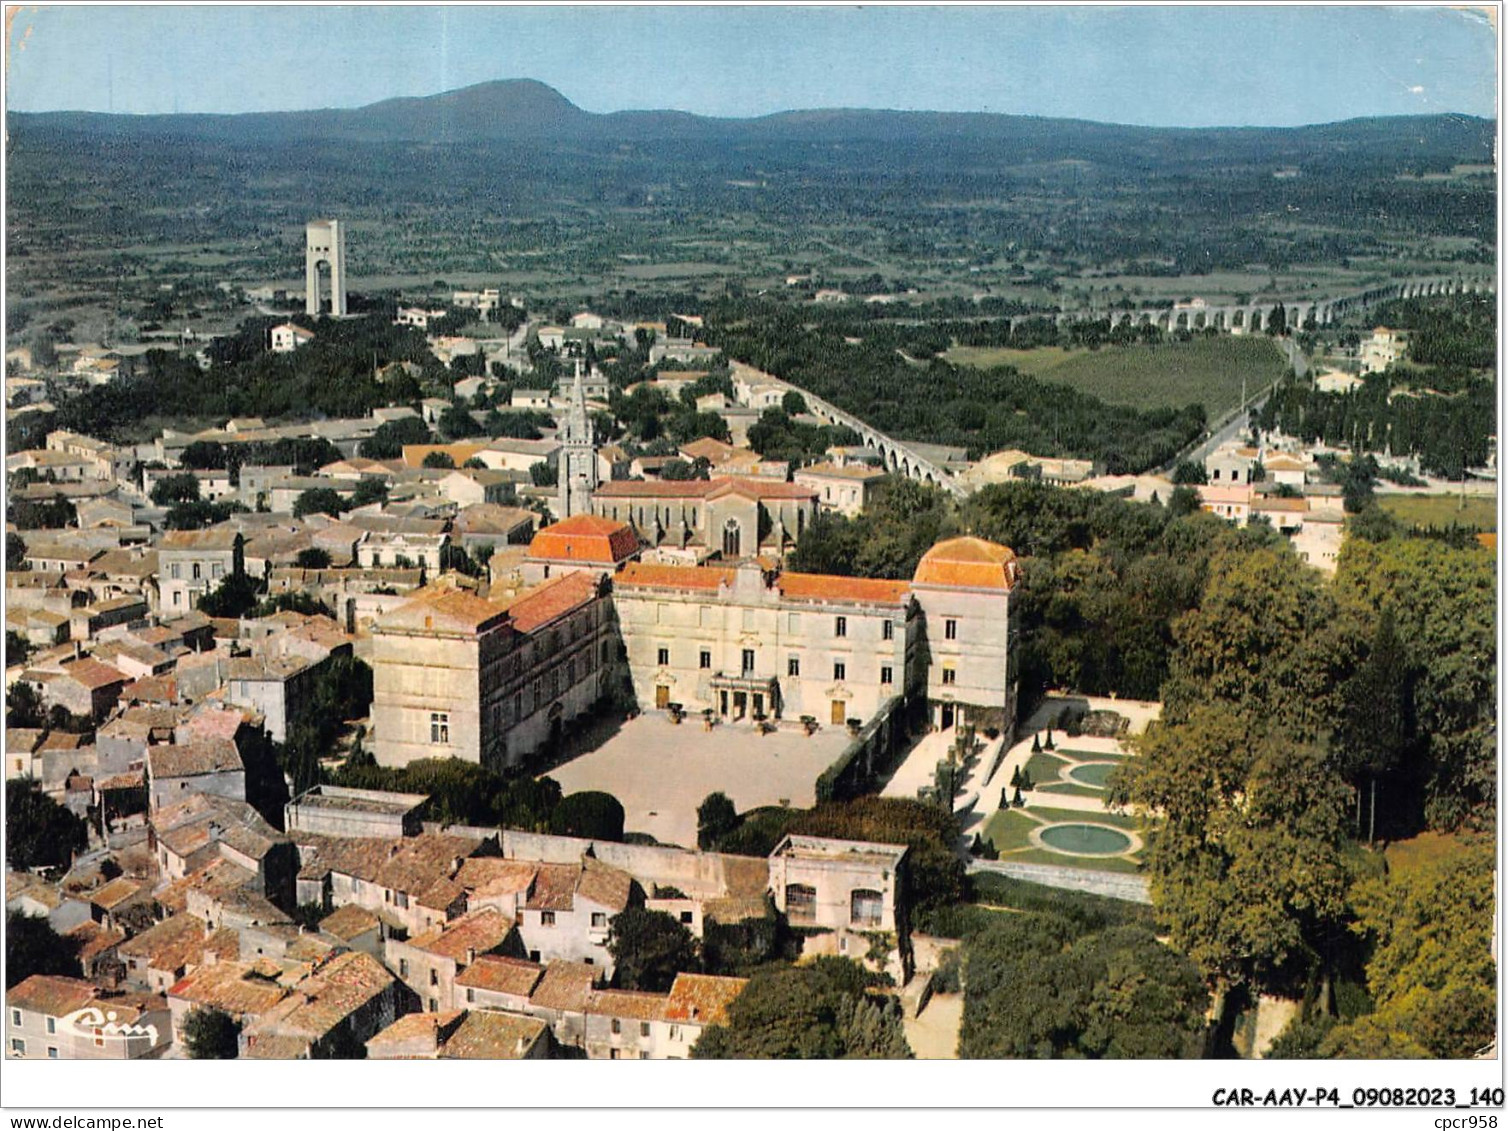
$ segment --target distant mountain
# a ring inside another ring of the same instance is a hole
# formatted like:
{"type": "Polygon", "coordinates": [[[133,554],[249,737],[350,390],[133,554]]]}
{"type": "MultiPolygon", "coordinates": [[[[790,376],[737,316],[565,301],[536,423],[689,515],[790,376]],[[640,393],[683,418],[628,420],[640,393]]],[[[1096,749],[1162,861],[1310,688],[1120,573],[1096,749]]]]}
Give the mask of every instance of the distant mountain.
{"type": "Polygon", "coordinates": [[[1341,157],[1382,164],[1458,160],[1492,161],[1495,124],[1463,115],[1375,118],[1296,128],[1250,128],[1168,129],[1000,114],[824,109],[784,112],[751,119],[708,118],[678,111],[624,111],[600,115],[582,110],[552,88],[532,79],[494,81],[432,96],[390,99],[355,109],[221,115],[114,115],[76,112],[10,113],[7,125],[12,131],[32,129],[126,139],[179,138],[247,144],[299,141],[485,145],[502,142],[532,142],[583,145],[687,142],[760,146],[767,143],[824,146],[858,143],[914,147],[961,146],[999,153],[1002,148],[1022,163],[1076,159],[1099,160],[1118,164],[1167,161],[1238,163],[1341,157]]]}

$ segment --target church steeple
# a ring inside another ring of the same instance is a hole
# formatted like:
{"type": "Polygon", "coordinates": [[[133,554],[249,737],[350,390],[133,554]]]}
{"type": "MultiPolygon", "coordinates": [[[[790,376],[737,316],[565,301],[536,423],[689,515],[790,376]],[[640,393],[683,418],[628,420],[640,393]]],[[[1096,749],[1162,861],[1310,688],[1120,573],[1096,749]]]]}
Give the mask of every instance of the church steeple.
{"type": "Polygon", "coordinates": [[[571,401],[561,434],[562,447],[559,458],[557,521],[591,511],[591,496],[598,484],[597,459],[591,421],[586,408],[581,361],[577,358],[571,392],[571,401]]]}

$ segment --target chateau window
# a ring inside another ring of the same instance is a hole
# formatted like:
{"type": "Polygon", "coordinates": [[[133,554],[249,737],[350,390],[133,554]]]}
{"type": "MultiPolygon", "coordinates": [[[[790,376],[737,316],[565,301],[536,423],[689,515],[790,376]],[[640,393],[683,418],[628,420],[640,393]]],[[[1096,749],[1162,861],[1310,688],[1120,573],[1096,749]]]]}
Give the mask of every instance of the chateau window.
{"type": "Polygon", "coordinates": [[[887,641],[892,640],[894,636],[894,622],[887,620],[882,623],[882,638],[887,641]]]}
{"type": "Polygon", "coordinates": [[[576,669],[575,658],[568,660],[566,671],[567,671],[567,683],[568,687],[576,682],[576,669]]]}
{"type": "Polygon", "coordinates": [[[796,656],[790,656],[788,659],[788,676],[794,678],[800,677],[800,659],[796,656]]]}
{"type": "Polygon", "coordinates": [[[957,639],[957,621],[954,619],[949,619],[945,621],[945,637],[948,641],[957,639]]]}
{"type": "Polygon", "coordinates": [[[438,986],[438,972],[434,969],[430,969],[429,974],[429,984],[432,986],[438,986]]]}
{"type": "Polygon", "coordinates": [[[201,563],[192,563],[192,579],[196,580],[201,579],[202,571],[201,563]]]}
{"type": "Polygon", "coordinates": [[[847,636],[847,618],[844,616],[836,616],[835,623],[834,635],[841,638],[847,636]]]}
{"type": "Polygon", "coordinates": [[[951,685],[956,683],[956,670],[951,666],[945,666],[942,671],[942,677],[941,682],[945,685],[951,685]]]}
{"type": "Polygon", "coordinates": [[[786,911],[789,921],[796,923],[811,923],[816,921],[816,891],[814,887],[798,884],[792,884],[786,886],[786,911]]]}
{"type": "Polygon", "coordinates": [[[53,1035],[56,1031],[56,1018],[49,1016],[46,1019],[46,1032],[53,1035]]]}
{"type": "MultiPolygon", "coordinates": [[[[622,1034],[621,1021],[618,1017],[611,1020],[611,1032],[614,1034],[622,1034]]],[[[615,1057],[617,1050],[613,1050],[615,1057]]]]}
{"type": "Polygon", "coordinates": [[[858,889],[851,892],[851,922],[854,926],[865,927],[878,927],[881,923],[883,911],[883,897],[881,893],[873,890],[858,889]]]}
{"type": "Polygon", "coordinates": [[[657,649],[657,665],[663,667],[670,665],[670,650],[666,647],[661,647],[657,649]]]}
{"type": "Polygon", "coordinates": [[[755,670],[755,651],[752,649],[742,649],[742,673],[749,674],[755,670]]]}
{"type": "Polygon", "coordinates": [[[893,683],[893,669],[889,666],[882,666],[880,670],[880,683],[883,685],[889,685],[893,683]]]}
{"type": "Polygon", "coordinates": [[[211,575],[212,579],[220,579],[223,575],[223,567],[222,563],[216,562],[211,564],[211,575]]]}
{"type": "Polygon", "coordinates": [[[399,972],[401,977],[406,978],[409,973],[409,965],[407,959],[400,958],[399,963],[400,968],[399,972]]]}
{"type": "MultiPolygon", "coordinates": [[[[640,1022],[640,1036],[647,1038],[650,1034],[650,1024],[647,1022],[640,1022]]],[[[641,1054],[641,1059],[646,1054],[641,1054]]]]}
{"type": "Polygon", "coordinates": [[[556,924],[556,914],[552,911],[542,911],[540,914],[540,923],[541,927],[554,927],[556,924]]]}
{"type": "Polygon", "coordinates": [[[450,740],[449,731],[449,717],[448,713],[433,712],[430,717],[431,731],[431,742],[438,744],[448,744],[450,740]]]}
{"type": "Polygon", "coordinates": [[[181,579],[181,565],[175,561],[171,566],[171,576],[173,580],[177,580],[181,579]]]}
{"type": "Polygon", "coordinates": [[[846,679],[846,663],[839,661],[834,663],[833,668],[833,677],[834,681],[841,682],[846,679]]]}
{"type": "Polygon", "coordinates": [[[607,927],[607,915],[603,912],[593,912],[591,916],[591,927],[600,929],[607,927]]]}
{"type": "Polygon", "coordinates": [[[699,668],[704,670],[712,668],[712,655],[709,650],[703,649],[699,655],[699,668]]]}

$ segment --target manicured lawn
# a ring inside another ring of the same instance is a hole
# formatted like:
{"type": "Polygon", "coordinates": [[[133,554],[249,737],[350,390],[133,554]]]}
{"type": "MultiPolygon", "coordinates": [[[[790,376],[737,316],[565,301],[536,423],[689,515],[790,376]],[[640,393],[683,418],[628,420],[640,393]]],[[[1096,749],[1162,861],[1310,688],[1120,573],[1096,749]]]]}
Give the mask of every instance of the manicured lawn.
{"type": "Polygon", "coordinates": [[[1105,790],[1071,781],[1051,783],[1041,786],[1042,796],[1049,796],[1053,794],[1063,794],[1077,796],[1103,798],[1105,794],[1105,790]]]}
{"type": "MultiPolygon", "coordinates": [[[[985,825],[984,834],[1000,853],[1004,853],[1014,849],[1022,849],[1030,846],[1029,833],[1038,826],[1038,823],[1025,815],[1021,810],[999,810],[989,818],[985,825]]],[[[1058,855],[1057,860],[1064,859],[1058,855]]]]}
{"type": "Polygon", "coordinates": [[[1453,524],[1485,531],[1497,531],[1497,501],[1495,496],[1466,496],[1464,510],[1460,495],[1434,494],[1430,495],[1381,495],[1377,497],[1380,506],[1408,526],[1445,528],[1453,524]]]}
{"type": "Polygon", "coordinates": [[[1061,781],[1065,763],[1047,752],[1033,754],[1026,763],[1025,768],[1033,782],[1039,784],[1061,781]]]}
{"type": "Polygon", "coordinates": [[[1157,345],[1109,346],[1096,350],[1063,350],[1055,347],[1016,350],[955,346],[944,355],[953,363],[981,368],[1008,365],[1041,380],[1062,383],[1107,402],[1147,409],[1201,403],[1211,421],[1237,406],[1244,378],[1249,396],[1279,378],[1287,367],[1280,350],[1267,338],[1218,336],[1157,345]]]}
{"type": "Polygon", "coordinates": [[[1073,809],[1059,809],[1039,806],[1033,802],[1038,799],[1032,795],[1026,795],[1028,811],[1042,823],[1073,822],[1081,822],[1087,820],[1133,831],[1139,831],[1142,826],[1142,821],[1133,815],[1107,812],[1094,813],[1073,809]]]}
{"type": "Polygon", "coordinates": [[[1128,755],[1121,753],[1111,753],[1069,749],[1058,749],[1056,752],[1059,756],[1075,762],[1110,761],[1124,760],[1128,755]]]}

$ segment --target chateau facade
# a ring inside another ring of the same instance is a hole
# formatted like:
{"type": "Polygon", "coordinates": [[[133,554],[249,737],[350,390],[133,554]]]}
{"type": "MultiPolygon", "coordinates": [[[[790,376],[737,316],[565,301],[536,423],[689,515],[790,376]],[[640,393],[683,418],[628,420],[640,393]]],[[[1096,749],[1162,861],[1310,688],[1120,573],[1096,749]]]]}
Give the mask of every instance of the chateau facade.
{"type": "Polygon", "coordinates": [[[559,737],[564,726],[591,707],[625,676],[641,708],[710,711],[728,722],[811,718],[823,726],[867,721],[896,699],[941,729],[965,723],[1009,730],[1015,720],[1017,671],[1012,593],[1020,577],[1014,553],[1006,547],[968,536],[946,540],[926,553],[911,580],[874,580],[783,571],[767,559],[708,565],[682,565],[632,560],[627,526],[581,516],[538,532],[524,568],[534,578],[549,578],[506,605],[451,590],[424,590],[377,622],[373,643],[375,756],[380,765],[400,766],[419,758],[454,756],[498,769],[515,766],[559,737]]]}

